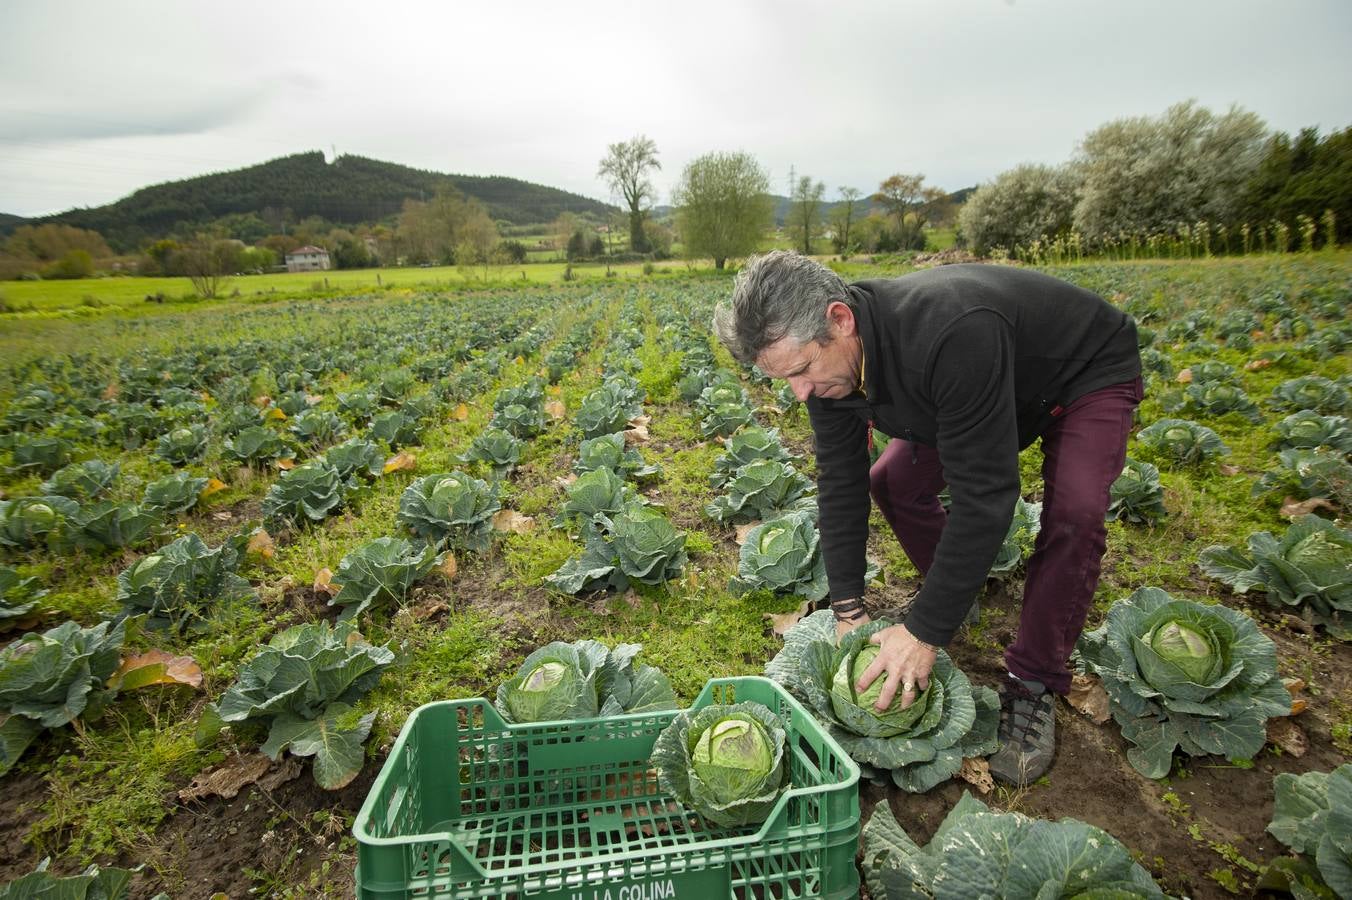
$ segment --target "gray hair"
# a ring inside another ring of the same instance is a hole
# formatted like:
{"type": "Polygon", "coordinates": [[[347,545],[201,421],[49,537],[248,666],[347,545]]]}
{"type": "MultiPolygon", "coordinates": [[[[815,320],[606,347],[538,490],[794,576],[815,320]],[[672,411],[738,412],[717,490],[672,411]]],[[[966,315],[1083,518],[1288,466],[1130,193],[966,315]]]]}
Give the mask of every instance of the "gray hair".
{"type": "Polygon", "coordinates": [[[765,348],[786,336],[800,344],[814,341],[824,343],[831,337],[825,308],[834,300],[854,304],[845,283],[836,273],[812,259],[792,251],[776,250],[763,255],[749,258],[736,278],[731,299],[718,305],[714,312],[713,327],[718,338],[735,358],[744,363],[754,363],[765,348]]]}

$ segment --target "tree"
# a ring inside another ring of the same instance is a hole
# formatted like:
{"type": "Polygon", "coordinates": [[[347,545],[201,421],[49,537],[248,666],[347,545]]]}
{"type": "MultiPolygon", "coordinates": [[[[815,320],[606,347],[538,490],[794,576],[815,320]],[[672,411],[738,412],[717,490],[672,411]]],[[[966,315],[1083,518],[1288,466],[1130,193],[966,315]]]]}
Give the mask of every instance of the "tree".
{"type": "Polygon", "coordinates": [[[687,165],[673,194],[677,223],[684,243],[686,255],[692,257],[713,257],[716,269],[723,269],[728,258],[750,254],[773,221],[773,201],[769,195],[769,177],[752,156],[743,152],[714,152],[699,157],[687,165]]]}
{"type": "Polygon", "coordinates": [[[1143,235],[1204,221],[1212,225],[1237,226],[1243,209],[1245,188],[1262,161],[1267,130],[1260,117],[1236,107],[1220,117],[1190,101],[1173,106],[1159,118],[1135,117],[1111,121],[1085,136],[1074,163],[1084,182],[1074,215],[1074,227],[1092,244],[1124,234],[1143,235]]]}
{"type": "Polygon", "coordinates": [[[414,263],[431,262],[450,265],[457,262],[457,249],[466,242],[469,232],[477,233],[468,239],[473,243],[481,242],[480,233],[488,231],[496,241],[496,227],[481,203],[473,199],[469,199],[453,188],[447,187],[437,193],[432,200],[425,202],[406,200],[399,218],[398,240],[409,261],[414,263]]]}
{"type": "Polygon", "coordinates": [[[1335,243],[1352,239],[1352,127],[1334,132],[1321,139],[1316,128],[1304,128],[1293,139],[1284,133],[1278,133],[1267,141],[1264,159],[1247,185],[1243,216],[1245,221],[1257,225],[1279,220],[1296,230],[1298,216],[1303,215],[1320,222],[1319,244],[1326,246],[1331,237],[1335,243]],[[1334,235],[1330,235],[1324,210],[1331,210],[1334,235]]]}
{"type": "Polygon", "coordinates": [[[647,176],[650,169],[660,169],[655,142],[642,134],[626,141],[609,145],[607,155],[600,162],[597,175],[606,180],[612,192],[621,196],[629,212],[630,249],[635,252],[646,252],[647,246],[642,224],[657,193],[647,176]]]}
{"type": "Polygon", "coordinates": [[[887,215],[891,217],[894,223],[897,247],[902,250],[923,249],[925,242],[923,229],[935,213],[946,200],[947,194],[938,188],[924,186],[924,174],[907,175],[898,173],[889,177],[880,184],[878,192],[871,199],[882,205],[887,215]]]}
{"type": "Polygon", "coordinates": [[[964,205],[959,215],[959,224],[964,240],[977,254],[985,254],[999,246],[1012,254],[1017,246],[1027,246],[1036,240],[1054,237],[1070,230],[1077,196],[1078,182],[1073,169],[1066,166],[1056,167],[1034,164],[1025,164],[1000,174],[994,181],[980,186],[964,205]]]}
{"type": "Polygon", "coordinates": [[[804,175],[797,178],[793,186],[785,226],[799,244],[803,255],[811,255],[813,240],[820,236],[822,203],[826,186],[821,181],[813,182],[809,176],[804,175]]]}
{"type": "Polygon", "coordinates": [[[97,232],[66,225],[48,223],[36,226],[24,225],[17,228],[4,244],[5,251],[17,257],[44,263],[54,262],[64,257],[71,251],[80,250],[89,254],[91,260],[109,258],[112,253],[103,237],[97,232]]]}
{"type": "Polygon", "coordinates": [[[235,241],[199,234],[196,238],[183,244],[178,254],[174,267],[188,278],[199,297],[205,299],[215,298],[226,284],[228,275],[236,270],[240,245],[235,241]]]}
{"type": "Polygon", "coordinates": [[[831,211],[832,243],[837,253],[844,257],[851,249],[851,228],[857,212],[856,208],[862,192],[852,187],[839,187],[840,200],[831,211]]]}

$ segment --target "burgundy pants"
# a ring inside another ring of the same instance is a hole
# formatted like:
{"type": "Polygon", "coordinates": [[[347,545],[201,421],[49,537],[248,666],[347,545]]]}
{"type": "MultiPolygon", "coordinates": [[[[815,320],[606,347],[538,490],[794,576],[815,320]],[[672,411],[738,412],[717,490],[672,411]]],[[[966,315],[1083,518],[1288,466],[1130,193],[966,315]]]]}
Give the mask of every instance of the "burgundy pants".
{"type": "MultiPolygon", "coordinates": [[[[1109,487],[1122,471],[1133,411],[1143,397],[1140,379],[1091,392],[1071,403],[1042,435],[1044,493],[1040,530],[1028,564],[1019,631],[1014,644],[1005,651],[1007,669],[1020,678],[1037,680],[1062,695],[1070,689],[1068,660],[1083,627],[1098,581],[1106,540],[1105,514],[1109,503],[1109,487]]],[[[871,470],[871,495],[913,564],[924,576],[930,568],[947,518],[937,496],[946,484],[937,449],[897,439],[891,441],[871,470]]]]}

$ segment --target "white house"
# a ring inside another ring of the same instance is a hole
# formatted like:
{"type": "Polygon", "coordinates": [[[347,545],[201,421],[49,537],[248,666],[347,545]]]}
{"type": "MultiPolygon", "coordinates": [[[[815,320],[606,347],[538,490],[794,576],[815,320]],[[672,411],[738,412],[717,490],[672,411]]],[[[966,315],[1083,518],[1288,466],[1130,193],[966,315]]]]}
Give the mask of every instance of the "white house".
{"type": "Polygon", "coordinates": [[[286,264],[288,272],[297,272],[327,270],[331,268],[330,256],[326,250],[310,245],[306,245],[298,248],[286,254],[286,264]]]}

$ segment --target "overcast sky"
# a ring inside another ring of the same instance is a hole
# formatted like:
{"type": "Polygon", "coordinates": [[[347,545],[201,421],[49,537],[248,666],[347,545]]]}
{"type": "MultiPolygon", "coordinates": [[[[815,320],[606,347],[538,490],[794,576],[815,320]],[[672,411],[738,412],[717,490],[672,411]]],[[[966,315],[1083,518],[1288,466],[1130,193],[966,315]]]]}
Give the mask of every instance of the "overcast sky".
{"type": "Polygon", "coordinates": [[[1065,162],[1088,131],[1116,117],[1156,114],[1191,97],[1217,113],[1239,104],[1283,132],[1313,125],[1327,131],[1352,126],[1352,3],[1347,0],[918,0],[883,2],[586,2],[266,2],[0,0],[0,212],[34,215],[108,203],[148,184],[241,167],[305,150],[356,154],[441,172],[514,177],[612,200],[595,169],[608,144],[644,133],[656,141],[663,169],[653,177],[665,204],[684,164],[712,150],[746,150],[769,171],[775,192],[785,193],[790,167],[826,183],[830,199],[843,184],[868,192],[892,172],[919,173],[948,191],[978,183],[1022,162],[1065,162]]]}

